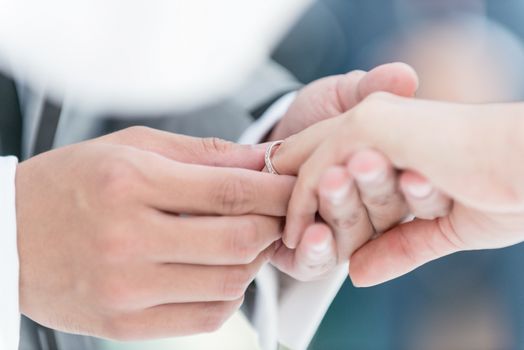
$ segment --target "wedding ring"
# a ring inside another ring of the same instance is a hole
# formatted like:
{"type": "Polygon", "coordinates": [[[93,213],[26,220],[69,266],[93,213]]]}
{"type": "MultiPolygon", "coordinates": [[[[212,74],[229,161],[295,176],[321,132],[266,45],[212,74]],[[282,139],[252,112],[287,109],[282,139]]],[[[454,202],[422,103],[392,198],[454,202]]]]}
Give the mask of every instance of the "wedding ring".
{"type": "Polygon", "coordinates": [[[267,169],[269,173],[277,175],[279,175],[272,163],[271,158],[273,151],[284,142],[283,140],[279,140],[271,143],[266,150],[265,155],[265,164],[267,169]]]}

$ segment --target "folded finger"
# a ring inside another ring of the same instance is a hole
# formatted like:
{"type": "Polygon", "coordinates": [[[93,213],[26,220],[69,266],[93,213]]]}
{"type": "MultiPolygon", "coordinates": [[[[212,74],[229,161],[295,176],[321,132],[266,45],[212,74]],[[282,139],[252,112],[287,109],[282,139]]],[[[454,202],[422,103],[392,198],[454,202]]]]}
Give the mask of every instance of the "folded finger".
{"type": "Polygon", "coordinates": [[[333,269],[337,263],[337,255],[335,241],[332,233],[328,226],[324,224],[314,224],[306,229],[297,248],[298,249],[291,249],[282,244],[277,249],[271,260],[272,264],[281,271],[296,279],[303,281],[308,281],[320,278],[333,269]]]}
{"type": "Polygon", "coordinates": [[[378,152],[370,149],[357,152],[349,161],[347,167],[350,173],[355,179],[357,184],[361,199],[367,209],[368,214],[372,224],[377,232],[382,232],[400,222],[408,213],[408,208],[404,198],[398,186],[396,173],[392,165],[388,159],[378,152]]]}
{"type": "Polygon", "coordinates": [[[369,239],[370,239],[374,232],[373,228],[369,220],[367,211],[360,199],[356,185],[353,179],[349,174],[345,167],[339,166],[335,166],[328,169],[321,178],[319,185],[319,212],[322,217],[334,232],[337,248],[339,262],[346,262],[354,251],[369,239]]]}
{"type": "MultiPolygon", "coordinates": [[[[339,77],[338,83],[335,89],[339,106],[330,117],[334,117],[355,107],[367,97],[375,92],[384,91],[400,96],[412,97],[418,87],[418,78],[416,72],[407,64],[396,62],[378,66],[369,72],[353,71],[339,77]]],[[[290,136],[279,152],[278,158],[286,160],[281,162],[275,160],[275,166],[279,174],[297,175],[300,167],[311,154],[319,143],[329,137],[338,122],[335,118],[331,118],[315,124],[314,128],[309,128],[299,133],[301,137],[290,136]],[[291,146],[295,142],[301,145],[297,148],[291,146]]]]}
{"type": "Polygon", "coordinates": [[[418,78],[416,73],[413,68],[404,63],[399,62],[395,62],[378,66],[368,72],[356,71],[356,73],[351,72],[345,75],[345,79],[340,79],[338,90],[340,101],[343,104],[341,112],[345,112],[359,103],[364,98],[375,92],[384,91],[392,93],[396,95],[410,97],[414,95],[418,87],[418,78]]]}
{"type": "Polygon", "coordinates": [[[410,171],[404,171],[400,177],[400,187],[409,206],[411,213],[416,217],[423,219],[432,219],[448,215],[451,209],[452,200],[437,189],[425,178],[416,172],[410,171]]]}

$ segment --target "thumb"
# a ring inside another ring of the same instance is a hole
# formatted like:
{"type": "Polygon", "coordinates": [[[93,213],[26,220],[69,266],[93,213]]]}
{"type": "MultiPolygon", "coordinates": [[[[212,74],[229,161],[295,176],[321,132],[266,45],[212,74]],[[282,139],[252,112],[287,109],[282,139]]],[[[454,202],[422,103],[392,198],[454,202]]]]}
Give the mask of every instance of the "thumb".
{"type": "Polygon", "coordinates": [[[344,113],[355,106],[372,93],[382,91],[405,97],[411,97],[415,95],[419,83],[417,74],[412,67],[404,63],[397,62],[381,65],[362,75],[360,79],[356,79],[353,72],[340,76],[336,87],[340,105],[339,112],[344,113]]]}
{"type": "Polygon", "coordinates": [[[366,287],[382,283],[398,277],[405,274],[426,263],[444,256],[461,250],[448,216],[432,220],[417,220],[399,225],[375,239],[368,242],[353,254],[349,270],[350,276],[355,286],[366,287]]]}
{"type": "Polygon", "coordinates": [[[216,138],[199,138],[167,132],[140,126],[138,127],[133,127],[111,134],[107,135],[95,140],[95,141],[129,146],[156,153],[170,159],[181,162],[212,166],[244,168],[246,169],[261,170],[264,165],[264,155],[266,144],[256,145],[242,145],[216,138]]]}

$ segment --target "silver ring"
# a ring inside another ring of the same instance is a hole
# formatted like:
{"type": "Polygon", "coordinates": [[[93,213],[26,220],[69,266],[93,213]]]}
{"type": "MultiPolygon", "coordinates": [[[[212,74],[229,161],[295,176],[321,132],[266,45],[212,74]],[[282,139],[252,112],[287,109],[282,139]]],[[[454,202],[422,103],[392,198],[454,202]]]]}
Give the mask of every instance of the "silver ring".
{"type": "Polygon", "coordinates": [[[284,142],[283,140],[279,140],[271,143],[266,150],[265,155],[265,163],[266,167],[271,174],[279,175],[272,163],[271,158],[274,149],[279,146],[284,142]]]}

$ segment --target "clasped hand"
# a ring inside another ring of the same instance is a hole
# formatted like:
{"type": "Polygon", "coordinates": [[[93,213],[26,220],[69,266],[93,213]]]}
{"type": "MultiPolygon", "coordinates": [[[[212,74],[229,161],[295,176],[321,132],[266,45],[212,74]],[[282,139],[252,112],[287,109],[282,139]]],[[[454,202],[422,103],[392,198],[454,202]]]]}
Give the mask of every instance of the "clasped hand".
{"type": "Polygon", "coordinates": [[[244,146],[213,139],[199,139],[137,127],[46,153],[19,164],[16,175],[18,240],[20,267],[20,307],[23,313],[41,324],[59,330],[115,339],[139,339],[183,335],[215,330],[241,305],[246,289],[266,261],[300,281],[320,278],[351,257],[350,276],[357,285],[372,285],[395,277],[428,261],[457,250],[505,246],[523,240],[516,232],[524,232],[520,216],[524,189],[511,185],[524,176],[519,166],[508,176],[500,159],[516,164],[522,164],[511,157],[497,157],[501,139],[485,137],[496,130],[487,122],[491,114],[505,115],[502,130],[517,130],[510,107],[484,109],[412,100],[418,81],[412,69],[402,64],[389,64],[366,73],[358,71],[322,79],[303,88],[270,138],[286,140],[272,158],[280,176],[259,172],[264,166],[264,151],[268,145],[244,146]],[[471,129],[469,116],[488,114],[471,129]],[[399,225],[410,212],[420,219],[399,225]],[[479,146],[478,140],[490,141],[489,153],[479,146]],[[482,232],[481,241],[472,238],[475,231],[482,232]],[[451,168],[465,175],[458,181],[451,168]],[[498,167],[493,170],[490,162],[497,160],[498,167]],[[445,143],[438,135],[447,135],[445,143]]]}
{"type": "MultiPolygon", "coordinates": [[[[137,127],[78,144],[51,151],[25,161],[18,166],[16,178],[18,241],[20,268],[20,309],[25,315],[46,326],[63,331],[116,339],[137,339],[183,335],[215,330],[240,306],[246,289],[264,263],[270,259],[280,269],[297,278],[305,280],[322,277],[371,234],[370,225],[335,245],[342,237],[337,229],[336,215],[354,215],[346,212],[323,213],[334,225],[337,236],[333,236],[325,227],[315,227],[305,232],[303,243],[293,250],[280,243],[283,221],[296,178],[262,173],[265,146],[241,146],[215,139],[199,139],[137,127]]],[[[416,86],[416,75],[405,65],[394,64],[380,67],[370,73],[358,72],[322,79],[304,88],[272,134],[272,138],[284,138],[322,120],[337,116],[350,109],[372,92],[383,90],[406,96],[412,95],[416,86]]],[[[405,207],[397,197],[398,208],[382,222],[387,226],[398,221],[405,213],[405,207]]],[[[361,201],[356,201],[344,210],[362,209],[361,201]]],[[[350,229],[345,218],[337,222],[346,230],[350,229]]]]}
{"type": "MultiPolygon", "coordinates": [[[[437,258],[462,250],[503,248],[524,241],[524,171],[521,158],[524,153],[523,124],[524,104],[471,105],[419,100],[397,96],[387,93],[378,93],[370,96],[357,106],[338,117],[327,120],[288,138],[273,157],[273,165],[282,174],[294,173],[299,166],[298,178],[289,204],[283,241],[290,247],[296,246],[306,229],[314,224],[316,212],[324,212],[329,205],[329,196],[342,206],[355,202],[353,179],[359,184],[359,170],[372,174],[364,178],[370,183],[375,179],[375,192],[384,186],[391,190],[379,198],[397,198],[394,189],[399,188],[416,220],[401,224],[381,227],[386,231],[362,245],[355,253],[351,252],[350,276],[356,285],[369,286],[395,278],[437,258]],[[393,164],[400,177],[398,186],[382,174],[391,174],[391,167],[384,164],[393,164]],[[344,188],[342,192],[333,192],[333,187],[344,188]],[[379,172],[369,170],[380,168],[388,170],[379,172]]],[[[360,197],[366,206],[371,222],[375,224],[373,210],[378,203],[387,206],[388,200],[371,201],[366,189],[359,185],[360,197]]],[[[326,220],[336,229],[336,222],[325,215],[326,220]]],[[[360,222],[361,215],[351,223],[360,222]]]]}
{"type": "Polygon", "coordinates": [[[214,139],[199,139],[137,127],[40,155],[20,164],[17,171],[17,211],[20,270],[20,306],[22,313],[44,325],[62,331],[115,339],[140,339],[184,335],[215,330],[240,306],[246,289],[260,268],[272,255],[274,241],[280,238],[281,223],[295,179],[289,176],[275,177],[258,171],[263,167],[264,147],[241,146],[214,139]]]}

